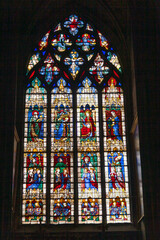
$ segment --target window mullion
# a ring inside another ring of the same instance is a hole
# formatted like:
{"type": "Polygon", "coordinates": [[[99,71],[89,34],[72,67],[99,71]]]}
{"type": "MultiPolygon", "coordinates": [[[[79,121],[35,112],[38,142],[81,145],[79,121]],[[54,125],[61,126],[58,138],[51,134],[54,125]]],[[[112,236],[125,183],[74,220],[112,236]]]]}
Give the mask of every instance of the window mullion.
{"type": "Polygon", "coordinates": [[[46,199],[46,221],[48,225],[50,222],[50,180],[51,172],[50,174],[51,168],[50,169],[51,165],[50,167],[51,159],[51,96],[49,92],[48,97],[47,114],[47,179],[46,196],[47,196],[46,199]]]}
{"type": "Polygon", "coordinates": [[[74,165],[74,211],[75,215],[74,222],[76,224],[78,224],[78,173],[77,169],[78,165],[77,157],[78,159],[77,152],[77,100],[76,91],[73,91],[73,134],[74,144],[73,149],[74,165]]]}
{"type": "MultiPolygon", "coordinates": [[[[100,140],[100,150],[101,166],[101,178],[102,200],[102,210],[103,208],[102,218],[103,226],[107,225],[106,224],[106,197],[105,180],[105,172],[104,155],[104,147],[103,134],[104,136],[103,131],[103,127],[101,127],[99,128],[100,140]]],[[[103,120],[102,103],[102,97],[101,90],[100,90],[98,95],[99,109],[99,125],[102,126],[103,126],[103,120]]]]}

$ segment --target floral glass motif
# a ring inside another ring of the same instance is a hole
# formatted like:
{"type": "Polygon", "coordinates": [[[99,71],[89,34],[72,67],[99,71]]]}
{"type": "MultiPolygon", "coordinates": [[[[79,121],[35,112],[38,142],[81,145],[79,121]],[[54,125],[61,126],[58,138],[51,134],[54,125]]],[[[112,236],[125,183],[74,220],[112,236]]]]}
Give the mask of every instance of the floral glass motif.
{"type": "Polygon", "coordinates": [[[55,58],[59,61],[61,60],[61,55],[55,54],[54,53],[55,58]]]}
{"type": "Polygon", "coordinates": [[[51,44],[53,45],[51,46],[56,46],[59,52],[61,52],[65,51],[67,46],[71,46],[72,45],[72,41],[71,43],[70,39],[67,39],[65,34],[59,34],[57,38],[58,39],[53,39],[51,44]]]}
{"type": "Polygon", "coordinates": [[[98,31],[98,33],[100,41],[100,46],[105,48],[107,51],[108,49],[109,44],[106,38],[98,31]]]}
{"type": "Polygon", "coordinates": [[[86,30],[91,31],[93,31],[93,29],[90,24],[87,24],[86,26],[86,30]]]}
{"type": "Polygon", "coordinates": [[[105,168],[106,190],[106,200],[107,218],[107,222],[111,223],[112,222],[130,222],[130,213],[129,194],[128,171],[127,160],[126,145],[125,126],[124,103],[123,96],[123,92],[121,88],[117,86],[117,82],[112,76],[108,82],[108,86],[103,91],[102,97],[103,105],[103,116],[104,144],[105,168]]]}
{"type": "Polygon", "coordinates": [[[78,185],[79,219],[79,223],[100,223],[102,220],[101,190],[100,162],[99,143],[99,132],[98,109],[98,97],[97,90],[93,87],[91,87],[91,82],[87,77],[82,83],[84,87],[80,87],[77,92],[77,130],[78,134],[77,138],[78,144],[78,185]]]}
{"type": "Polygon", "coordinates": [[[87,54],[86,57],[87,55],[87,60],[90,61],[94,55],[95,54],[87,54]]]}
{"type": "Polygon", "coordinates": [[[27,89],[26,95],[25,112],[25,118],[24,141],[24,148],[23,181],[23,193],[22,197],[23,201],[22,210],[22,223],[40,223],[40,221],[45,224],[46,216],[45,218],[46,210],[46,166],[46,139],[47,127],[46,123],[47,111],[47,100],[46,89],[40,87],[41,83],[37,78],[32,81],[32,88],[27,89]]]}
{"type": "Polygon", "coordinates": [[[96,43],[95,39],[91,38],[92,37],[88,34],[86,33],[82,35],[82,39],[78,39],[76,40],[76,44],[79,46],[81,46],[83,51],[89,51],[91,46],[97,45],[96,44],[96,43]]]}
{"type": "Polygon", "coordinates": [[[41,58],[40,57],[39,53],[34,54],[31,58],[30,58],[28,66],[28,70],[27,73],[39,62],[41,58]]]}
{"type": "Polygon", "coordinates": [[[51,97],[51,151],[51,194],[51,223],[55,224],[62,223],[73,223],[74,219],[74,202],[73,171],[73,121],[72,98],[72,93],[70,88],[66,87],[66,81],[62,78],[57,81],[57,87],[53,89],[51,97]]]}
{"type": "Polygon", "coordinates": [[[54,32],[60,31],[61,29],[61,24],[60,23],[55,27],[54,32]]]}
{"type": "Polygon", "coordinates": [[[74,36],[78,33],[78,28],[82,28],[84,26],[84,22],[82,20],[78,20],[78,17],[75,15],[71,15],[69,18],[69,22],[68,20],[64,22],[64,27],[69,28],[69,32],[74,36]]]}
{"type": "Polygon", "coordinates": [[[64,59],[64,63],[65,65],[69,65],[70,66],[69,69],[70,73],[72,76],[75,81],[75,79],[80,69],[79,66],[82,65],[83,65],[84,61],[84,59],[80,57],[79,56],[78,51],[77,53],[74,49],[70,54],[69,56],[71,57],[69,59],[68,57],[64,59]]]}
{"type": "Polygon", "coordinates": [[[95,60],[94,61],[94,66],[93,66],[90,68],[89,69],[90,74],[94,75],[97,82],[100,83],[104,80],[104,76],[102,76],[108,74],[109,70],[109,67],[105,66],[104,65],[104,61],[101,57],[100,54],[97,54],[97,56],[95,60]]]}
{"type": "Polygon", "coordinates": [[[46,66],[42,66],[39,71],[41,75],[44,75],[45,77],[45,81],[49,84],[51,83],[53,79],[53,75],[58,75],[60,70],[59,68],[53,65],[54,63],[54,61],[50,54],[49,54],[45,60],[44,61],[44,65],[46,66]]]}
{"type": "Polygon", "coordinates": [[[39,49],[41,50],[47,47],[48,43],[48,40],[50,32],[49,30],[43,37],[39,43],[39,49]]]}
{"type": "Polygon", "coordinates": [[[107,55],[108,62],[109,60],[121,73],[122,71],[121,70],[121,66],[118,59],[117,55],[114,53],[109,52],[107,53],[108,57],[107,55]]]}

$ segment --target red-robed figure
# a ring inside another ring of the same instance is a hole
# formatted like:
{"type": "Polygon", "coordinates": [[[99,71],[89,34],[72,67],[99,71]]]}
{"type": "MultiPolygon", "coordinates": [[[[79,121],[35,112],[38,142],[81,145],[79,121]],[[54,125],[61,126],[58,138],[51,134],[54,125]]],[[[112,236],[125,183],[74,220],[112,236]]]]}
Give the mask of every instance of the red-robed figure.
{"type": "Polygon", "coordinates": [[[86,109],[85,112],[85,117],[86,115],[85,119],[83,118],[81,118],[82,122],[82,126],[83,125],[81,129],[81,136],[82,138],[95,137],[95,135],[96,127],[93,119],[91,115],[92,112],[88,109],[86,109]]]}

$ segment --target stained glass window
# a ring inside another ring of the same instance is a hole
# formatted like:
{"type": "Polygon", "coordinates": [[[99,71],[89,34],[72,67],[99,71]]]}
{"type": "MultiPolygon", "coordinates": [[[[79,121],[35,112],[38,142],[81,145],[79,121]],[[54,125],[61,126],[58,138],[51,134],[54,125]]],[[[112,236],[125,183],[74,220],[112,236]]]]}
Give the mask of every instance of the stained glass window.
{"type": "Polygon", "coordinates": [[[122,70],[118,56],[108,39],[101,33],[79,16],[72,14],[53,26],[39,41],[28,62],[26,79],[24,139],[23,176],[22,209],[22,224],[31,224],[47,223],[54,224],[102,224],[105,218],[105,223],[123,223],[131,221],[130,212],[129,185],[127,150],[125,124],[125,115],[122,70]]]}

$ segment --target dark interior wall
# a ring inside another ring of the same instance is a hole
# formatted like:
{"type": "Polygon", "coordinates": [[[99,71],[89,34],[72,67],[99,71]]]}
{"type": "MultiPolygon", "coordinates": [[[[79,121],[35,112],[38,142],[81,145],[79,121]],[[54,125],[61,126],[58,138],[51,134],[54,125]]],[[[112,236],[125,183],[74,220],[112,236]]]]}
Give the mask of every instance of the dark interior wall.
{"type": "MultiPolygon", "coordinates": [[[[1,162],[1,175],[2,180],[1,197],[1,230],[2,239],[11,239],[11,226],[12,204],[12,168],[14,132],[14,126],[16,126],[20,140],[20,149],[23,133],[23,120],[24,92],[26,64],[35,45],[51,26],[60,21],[62,16],[67,16],[73,12],[86,18],[90,23],[94,25],[111,40],[112,44],[119,54],[122,66],[125,73],[124,80],[126,89],[136,89],[131,92],[128,90],[126,96],[128,105],[127,112],[127,130],[130,131],[134,118],[138,111],[140,138],[143,183],[144,191],[144,205],[145,213],[142,222],[146,225],[147,239],[157,239],[159,218],[158,211],[158,206],[159,200],[157,186],[159,179],[158,175],[159,147],[159,125],[157,119],[158,114],[159,98],[158,71],[158,31],[159,27],[156,9],[153,1],[129,1],[128,5],[126,1],[105,1],[101,0],[97,1],[74,1],[70,0],[64,1],[46,1],[29,0],[25,1],[1,1],[1,18],[2,22],[1,27],[2,36],[1,53],[1,84],[0,88],[1,108],[1,123],[0,127],[2,139],[1,144],[2,153],[1,162]]],[[[132,208],[136,212],[136,206],[132,208]]],[[[18,161],[23,161],[20,157],[18,161]]],[[[132,179],[134,181],[134,174],[132,179]]]]}
{"type": "Polygon", "coordinates": [[[158,239],[159,228],[158,227],[160,223],[159,206],[159,191],[157,191],[157,185],[160,181],[159,174],[158,165],[160,149],[159,144],[159,125],[157,119],[159,108],[159,90],[160,90],[158,69],[159,57],[159,31],[158,33],[159,23],[156,13],[160,10],[155,9],[154,1],[150,1],[138,3],[138,1],[134,1],[131,10],[131,14],[133,30],[133,43],[135,63],[135,73],[137,96],[137,106],[139,122],[140,138],[140,144],[142,167],[142,171],[144,195],[144,221],[146,228],[146,233],[147,239],[158,239]]]}

